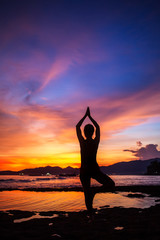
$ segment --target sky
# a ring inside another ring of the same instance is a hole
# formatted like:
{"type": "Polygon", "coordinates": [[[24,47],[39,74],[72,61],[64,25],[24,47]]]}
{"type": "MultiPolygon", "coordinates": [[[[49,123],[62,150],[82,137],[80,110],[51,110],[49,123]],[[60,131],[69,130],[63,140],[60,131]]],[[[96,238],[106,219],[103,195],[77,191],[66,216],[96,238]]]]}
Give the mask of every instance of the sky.
{"type": "MultiPolygon", "coordinates": [[[[160,30],[160,4],[158,0],[133,1],[129,0],[108,1],[98,0],[22,0],[2,0],[0,4],[0,170],[17,170],[42,166],[80,167],[80,149],[76,135],[75,126],[85,113],[87,106],[90,107],[92,117],[99,123],[101,130],[101,138],[97,158],[99,165],[107,166],[122,161],[143,160],[160,156],[160,30]]],[[[89,122],[87,118],[82,127],[82,131],[85,124],[89,122]]]]}

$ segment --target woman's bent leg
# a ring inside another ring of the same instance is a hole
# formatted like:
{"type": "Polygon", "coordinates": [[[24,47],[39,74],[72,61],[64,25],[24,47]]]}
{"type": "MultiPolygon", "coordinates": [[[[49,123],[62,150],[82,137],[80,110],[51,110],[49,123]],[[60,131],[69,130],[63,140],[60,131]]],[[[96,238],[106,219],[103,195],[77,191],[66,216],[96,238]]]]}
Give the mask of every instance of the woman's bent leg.
{"type": "Polygon", "coordinates": [[[103,185],[100,189],[102,191],[114,191],[115,187],[115,182],[108,176],[100,171],[97,171],[93,176],[93,178],[103,185]]]}

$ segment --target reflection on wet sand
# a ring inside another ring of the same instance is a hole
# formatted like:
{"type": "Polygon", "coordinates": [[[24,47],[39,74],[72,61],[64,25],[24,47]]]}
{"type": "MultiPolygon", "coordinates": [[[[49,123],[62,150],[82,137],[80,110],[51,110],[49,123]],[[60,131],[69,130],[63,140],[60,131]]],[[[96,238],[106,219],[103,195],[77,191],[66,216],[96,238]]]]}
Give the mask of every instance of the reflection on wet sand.
{"type": "MultiPolygon", "coordinates": [[[[76,211],[85,210],[84,196],[82,192],[70,191],[72,192],[40,192],[26,191],[14,190],[12,191],[4,191],[0,192],[0,210],[14,210],[14,209],[26,211],[76,211]]],[[[119,207],[119,206],[127,208],[133,207],[138,208],[147,208],[156,204],[160,198],[156,197],[151,197],[146,194],[142,194],[145,196],[140,198],[134,197],[128,197],[128,192],[120,192],[118,193],[97,193],[94,198],[93,205],[94,208],[98,208],[109,205],[109,207],[115,207],[115,206],[119,207]]]]}
{"type": "Polygon", "coordinates": [[[12,222],[16,223],[20,223],[26,221],[28,221],[34,219],[49,218],[51,219],[60,216],[58,214],[54,214],[51,216],[43,216],[38,213],[36,213],[36,214],[32,216],[27,218],[16,219],[12,222]]]}

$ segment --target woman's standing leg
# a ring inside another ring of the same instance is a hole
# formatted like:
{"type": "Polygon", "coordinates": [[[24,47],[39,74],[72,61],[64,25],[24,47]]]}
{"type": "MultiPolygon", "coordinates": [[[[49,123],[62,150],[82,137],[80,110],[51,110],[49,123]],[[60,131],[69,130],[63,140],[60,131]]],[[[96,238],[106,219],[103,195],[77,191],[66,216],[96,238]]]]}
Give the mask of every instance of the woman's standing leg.
{"type": "Polygon", "coordinates": [[[93,198],[92,193],[90,185],[91,179],[90,177],[83,174],[80,174],[80,179],[83,187],[85,199],[86,208],[87,208],[90,218],[94,217],[93,216],[93,206],[92,208],[93,198]]]}

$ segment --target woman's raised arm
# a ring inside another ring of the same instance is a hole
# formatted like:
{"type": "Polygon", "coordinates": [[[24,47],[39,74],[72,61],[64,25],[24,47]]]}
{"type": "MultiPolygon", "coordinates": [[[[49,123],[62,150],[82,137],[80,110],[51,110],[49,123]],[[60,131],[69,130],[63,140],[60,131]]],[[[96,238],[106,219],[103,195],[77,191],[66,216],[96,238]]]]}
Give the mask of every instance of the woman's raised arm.
{"type": "Polygon", "coordinates": [[[82,137],[81,129],[80,128],[83,122],[87,116],[87,110],[86,112],[82,119],[78,122],[76,126],[76,130],[77,136],[80,142],[83,140],[83,135],[82,137]]]}
{"type": "Polygon", "coordinates": [[[89,118],[94,125],[96,129],[96,134],[95,141],[96,139],[99,143],[100,139],[100,128],[97,122],[92,118],[90,114],[90,110],[88,106],[87,111],[88,114],[87,114],[89,118]]]}

